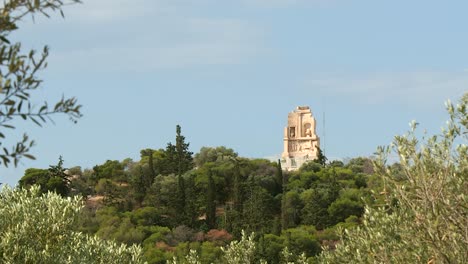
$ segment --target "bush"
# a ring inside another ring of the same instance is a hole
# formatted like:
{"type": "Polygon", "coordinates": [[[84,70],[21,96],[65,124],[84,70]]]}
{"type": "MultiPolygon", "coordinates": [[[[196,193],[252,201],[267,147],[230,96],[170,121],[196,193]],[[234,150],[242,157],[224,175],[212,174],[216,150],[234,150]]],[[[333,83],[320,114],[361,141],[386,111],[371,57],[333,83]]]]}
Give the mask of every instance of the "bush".
{"type": "Polygon", "coordinates": [[[378,209],[367,207],[363,219],[363,226],[345,232],[340,244],[335,251],[324,252],[319,260],[324,263],[468,263],[468,198],[466,190],[468,190],[468,148],[466,144],[468,137],[468,93],[466,93],[455,108],[449,101],[447,108],[450,118],[441,136],[423,137],[421,142],[416,135],[417,123],[413,122],[411,130],[406,136],[396,136],[392,148],[379,148],[379,158],[374,162],[376,173],[382,177],[384,188],[382,192],[385,204],[378,209]],[[398,155],[400,165],[396,174],[394,167],[385,165],[387,157],[392,150],[398,155]]]}
{"type": "Polygon", "coordinates": [[[29,190],[4,188],[0,193],[0,238],[0,263],[142,263],[140,247],[136,246],[127,247],[108,241],[104,241],[94,236],[90,236],[74,231],[77,224],[77,220],[83,203],[78,197],[70,198],[63,198],[52,192],[40,195],[40,190],[38,186],[32,186],[29,190]]]}

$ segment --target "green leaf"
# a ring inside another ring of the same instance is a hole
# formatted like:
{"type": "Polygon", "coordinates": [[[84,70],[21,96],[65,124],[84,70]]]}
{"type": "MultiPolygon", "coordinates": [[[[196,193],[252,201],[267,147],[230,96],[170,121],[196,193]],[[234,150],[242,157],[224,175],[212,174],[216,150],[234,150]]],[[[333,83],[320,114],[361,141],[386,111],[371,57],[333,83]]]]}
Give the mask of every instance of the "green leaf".
{"type": "Polygon", "coordinates": [[[4,36],[0,35],[0,40],[8,44],[10,44],[10,41],[4,36]]]}
{"type": "Polygon", "coordinates": [[[36,159],[33,155],[27,154],[23,154],[23,156],[29,159],[34,160],[36,159]]]}
{"type": "Polygon", "coordinates": [[[34,118],[30,116],[31,117],[29,117],[31,121],[32,121],[37,125],[41,127],[43,126],[34,118]]]}
{"type": "Polygon", "coordinates": [[[6,166],[4,167],[8,167],[9,159],[4,155],[0,155],[0,157],[3,161],[3,164],[6,166]]]}

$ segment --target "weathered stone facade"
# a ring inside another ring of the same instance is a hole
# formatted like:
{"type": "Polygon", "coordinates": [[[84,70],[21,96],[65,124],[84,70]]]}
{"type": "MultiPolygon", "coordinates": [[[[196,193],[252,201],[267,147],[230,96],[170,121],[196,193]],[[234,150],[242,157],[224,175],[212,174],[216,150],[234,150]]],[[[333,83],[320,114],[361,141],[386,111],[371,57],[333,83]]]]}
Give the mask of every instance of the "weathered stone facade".
{"type": "Polygon", "coordinates": [[[309,106],[298,106],[293,112],[288,113],[288,124],[284,131],[284,149],[282,154],[281,163],[283,169],[288,171],[299,169],[303,163],[316,159],[317,155],[317,147],[320,147],[320,140],[316,133],[316,121],[312,114],[309,106]]]}

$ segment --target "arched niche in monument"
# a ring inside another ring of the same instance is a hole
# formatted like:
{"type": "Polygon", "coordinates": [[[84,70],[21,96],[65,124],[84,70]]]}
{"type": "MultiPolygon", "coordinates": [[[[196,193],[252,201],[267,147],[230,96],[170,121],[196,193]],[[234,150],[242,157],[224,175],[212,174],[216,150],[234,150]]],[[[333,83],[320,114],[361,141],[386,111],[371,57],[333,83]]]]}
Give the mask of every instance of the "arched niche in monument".
{"type": "Polygon", "coordinates": [[[307,137],[312,137],[312,135],[311,124],[309,123],[305,123],[303,126],[304,136],[307,137]]]}

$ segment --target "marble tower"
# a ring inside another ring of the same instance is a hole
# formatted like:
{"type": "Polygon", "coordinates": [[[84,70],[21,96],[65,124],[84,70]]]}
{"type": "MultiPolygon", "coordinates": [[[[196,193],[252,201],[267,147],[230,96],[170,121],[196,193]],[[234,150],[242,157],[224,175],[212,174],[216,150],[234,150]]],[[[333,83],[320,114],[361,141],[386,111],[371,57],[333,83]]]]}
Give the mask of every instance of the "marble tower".
{"type": "Polygon", "coordinates": [[[298,106],[294,111],[289,113],[287,126],[284,130],[284,148],[281,159],[282,169],[290,171],[299,169],[305,162],[314,160],[317,156],[317,147],[320,147],[320,140],[316,133],[316,121],[312,114],[309,106],[298,106]]]}

